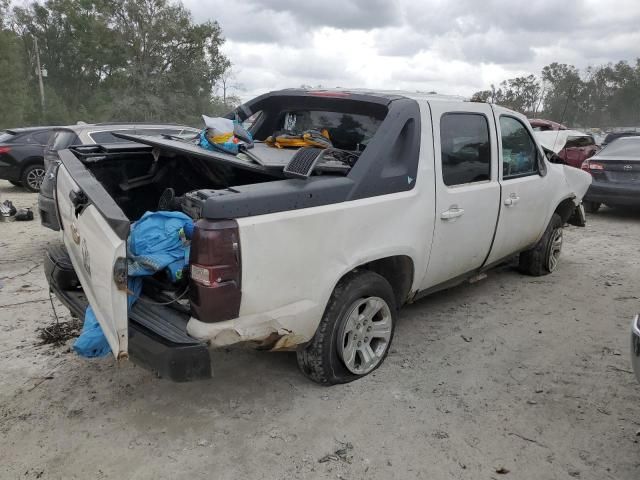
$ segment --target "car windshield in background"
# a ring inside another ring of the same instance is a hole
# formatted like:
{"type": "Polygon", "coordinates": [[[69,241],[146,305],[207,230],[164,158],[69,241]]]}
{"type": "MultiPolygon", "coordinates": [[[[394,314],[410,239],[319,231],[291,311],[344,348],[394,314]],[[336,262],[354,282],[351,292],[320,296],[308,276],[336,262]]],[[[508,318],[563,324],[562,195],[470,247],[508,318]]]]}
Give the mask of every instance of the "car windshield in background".
{"type": "Polygon", "coordinates": [[[3,143],[11,141],[14,136],[15,138],[15,134],[8,132],[4,131],[0,131],[0,143],[3,143]]]}
{"type": "Polygon", "coordinates": [[[321,131],[326,130],[333,145],[337,148],[354,151],[363,149],[375,134],[382,121],[376,117],[357,114],[326,111],[304,110],[298,110],[285,113],[280,129],[296,134],[300,134],[307,130],[316,130],[321,131]]]}
{"type": "Polygon", "coordinates": [[[599,157],[615,157],[623,159],[635,160],[640,159],[640,137],[623,137],[604,147],[598,154],[599,157]]]}
{"type": "Polygon", "coordinates": [[[590,146],[595,144],[593,137],[589,136],[580,136],[578,137],[569,137],[565,146],[565,148],[585,147],[590,146]]]}

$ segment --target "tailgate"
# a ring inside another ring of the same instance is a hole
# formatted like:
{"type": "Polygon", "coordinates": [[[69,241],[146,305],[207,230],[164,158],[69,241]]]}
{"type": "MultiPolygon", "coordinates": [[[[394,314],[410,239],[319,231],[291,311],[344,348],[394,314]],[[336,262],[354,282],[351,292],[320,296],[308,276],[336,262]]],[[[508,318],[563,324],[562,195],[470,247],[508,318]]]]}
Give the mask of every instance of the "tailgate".
{"type": "Polygon", "coordinates": [[[55,191],[58,213],[63,231],[64,242],[85,294],[107,339],[116,358],[126,357],[128,353],[128,327],[126,273],[126,242],[129,232],[129,220],[102,186],[76,157],[68,150],[62,150],[60,154],[61,164],[57,172],[55,191]]]}

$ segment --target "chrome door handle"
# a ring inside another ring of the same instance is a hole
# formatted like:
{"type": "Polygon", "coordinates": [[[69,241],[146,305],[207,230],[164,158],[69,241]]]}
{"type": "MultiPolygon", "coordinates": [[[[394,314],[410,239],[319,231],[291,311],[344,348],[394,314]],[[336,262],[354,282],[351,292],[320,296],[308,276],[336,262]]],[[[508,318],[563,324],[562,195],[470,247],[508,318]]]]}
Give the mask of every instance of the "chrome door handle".
{"type": "Polygon", "coordinates": [[[513,193],[510,196],[504,200],[504,204],[507,206],[512,206],[516,204],[519,200],[520,198],[517,194],[513,193]]]}
{"type": "Polygon", "coordinates": [[[460,217],[464,214],[464,209],[459,208],[457,205],[452,205],[448,210],[441,213],[441,219],[444,220],[454,220],[460,217]]]}

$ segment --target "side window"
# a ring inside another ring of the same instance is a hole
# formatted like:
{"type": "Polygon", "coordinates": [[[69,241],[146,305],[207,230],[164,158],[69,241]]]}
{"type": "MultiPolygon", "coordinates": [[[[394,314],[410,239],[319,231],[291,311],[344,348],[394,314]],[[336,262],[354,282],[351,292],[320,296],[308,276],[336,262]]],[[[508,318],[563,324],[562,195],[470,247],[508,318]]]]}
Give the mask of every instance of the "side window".
{"type": "Polygon", "coordinates": [[[513,178],[536,174],[538,173],[538,150],[536,145],[524,125],[518,120],[512,117],[505,116],[501,116],[500,121],[503,163],[503,179],[513,178]]]}
{"type": "Polygon", "coordinates": [[[491,150],[488,120],[484,115],[471,113],[447,113],[442,116],[440,125],[442,173],[445,185],[449,186],[465,184],[490,180],[491,170],[491,150]]]}
{"type": "Polygon", "coordinates": [[[40,145],[47,145],[50,133],[47,131],[43,131],[41,132],[37,132],[33,134],[33,137],[36,143],[40,145]]]}

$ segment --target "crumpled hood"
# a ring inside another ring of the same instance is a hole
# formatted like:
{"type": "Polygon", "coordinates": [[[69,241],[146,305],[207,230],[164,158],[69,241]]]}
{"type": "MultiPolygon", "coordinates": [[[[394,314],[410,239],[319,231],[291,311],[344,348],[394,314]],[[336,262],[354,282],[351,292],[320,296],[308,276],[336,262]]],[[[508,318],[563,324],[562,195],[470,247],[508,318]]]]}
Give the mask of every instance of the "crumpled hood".
{"type": "Polygon", "coordinates": [[[565,165],[554,165],[554,167],[562,168],[568,186],[571,192],[575,193],[577,202],[578,201],[582,200],[592,182],[592,176],[588,173],[580,169],[565,165]]]}

